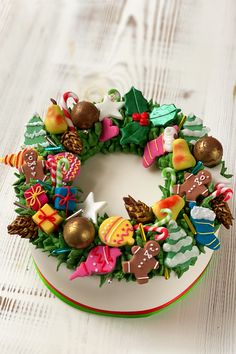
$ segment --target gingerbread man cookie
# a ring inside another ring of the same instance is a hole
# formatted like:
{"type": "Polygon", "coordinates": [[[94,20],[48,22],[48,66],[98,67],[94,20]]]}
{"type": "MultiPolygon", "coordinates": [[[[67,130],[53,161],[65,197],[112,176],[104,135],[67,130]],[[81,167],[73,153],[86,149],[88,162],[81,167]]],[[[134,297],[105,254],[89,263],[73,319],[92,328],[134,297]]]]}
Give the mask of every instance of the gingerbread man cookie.
{"type": "Polygon", "coordinates": [[[26,183],[30,183],[30,179],[40,180],[44,180],[45,176],[44,169],[44,163],[42,160],[38,160],[38,153],[33,149],[29,149],[23,152],[23,159],[24,163],[19,170],[19,171],[25,175],[26,179],[26,183]]]}
{"type": "Polygon", "coordinates": [[[186,200],[189,201],[196,201],[197,197],[201,195],[205,197],[206,196],[208,195],[208,189],[207,187],[210,183],[212,179],[211,175],[208,171],[204,170],[202,170],[196,175],[189,173],[185,173],[184,178],[185,182],[184,180],[183,184],[174,185],[173,188],[173,193],[181,196],[186,195],[186,200]]]}
{"type": "Polygon", "coordinates": [[[155,241],[152,240],[147,242],[143,248],[136,245],[132,247],[131,251],[133,255],[132,259],[129,261],[122,262],[123,273],[133,273],[138,283],[141,284],[147,283],[149,279],[148,274],[152,269],[156,269],[159,267],[159,263],[154,257],[159,253],[160,249],[159,244],[155,241]]]}

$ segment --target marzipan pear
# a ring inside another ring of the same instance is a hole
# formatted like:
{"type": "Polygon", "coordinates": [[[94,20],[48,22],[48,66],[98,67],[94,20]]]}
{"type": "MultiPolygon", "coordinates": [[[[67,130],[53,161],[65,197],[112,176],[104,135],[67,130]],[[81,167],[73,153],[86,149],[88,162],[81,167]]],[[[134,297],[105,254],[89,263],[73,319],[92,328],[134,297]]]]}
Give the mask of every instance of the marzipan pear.
{"type": "Polygon", "coordinates": [[[52,134],[61,134],[63,133],[67,130],[68,126],[65,119],[63,111],[61,109],[57,103],[54,99],[51,99],[52,103],[48,108],[45,120],[44,121],[46,131],[52,134]]]}

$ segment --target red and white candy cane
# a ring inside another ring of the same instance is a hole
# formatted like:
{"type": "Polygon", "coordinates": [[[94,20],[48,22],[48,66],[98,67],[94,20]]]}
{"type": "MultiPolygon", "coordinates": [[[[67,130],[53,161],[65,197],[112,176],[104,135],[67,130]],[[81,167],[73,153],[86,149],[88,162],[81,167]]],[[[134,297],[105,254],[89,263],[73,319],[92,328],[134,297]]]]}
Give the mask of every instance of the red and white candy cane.
{"type": "MultiPolygon", "coordinates": [[[[169,233],[168,234],[168,229],[164,227],[159,227],[152,225],[154,226],[143,225],[143,228],[145,232],[147,232],[154,231],[159,233],[154,236],[154,238],[156,241],[160,241],[164,240],[168,237],[169,233]]],[[[139,228],[139,224],[137,224],[133,226],[134,230],[140,229],[139,228]]]]}
{"type": "Polygon", "coordinates": [[[60,101],[64,114],[65,114],[65,118],[69,128],[69,130],[74,131],[75,131],[75,128],[71,119],[71,115],[67,104],[68,99],[71,98],[76,102],[74,103],[78,103],[79,99],[77,95],[75,93],[68,91],[70,92],[65,92],[62,97],[61,102],[60,101]]]}
{"type": "Polygon", "coordinates": [[[216,197],[222,194],[225,196],[223,201],[226,202],[231,198],[233,194],[233,190],[232,189],[225,186],[226,185],[222,183],[218,183],[217,185],[216,183],[215,190],[212,194],[216,193],[216,197]]]}
{"type": "Polygon", "coordinates": [[[56,184],[56,175],[57,167],[57,163],[53,155],[48,155],[46,163],[46,167],[49,171],[50,170],[51,179],[52,183],[52,186],[55,186],[56,184]]]}
{"type": "Polygon", "coordinates": [[[202,204],[202,206],[206,205],[208,203],[212,200],[221,195],[224,195],[224,197],[223,201],[225,202],[229,200],[232,196],[233,195],[233,191],[231,188],[225,187],[225,184],[221,183],[215,185],[215,191],[210,194],[207,198],[205,198],[202,204]]]}

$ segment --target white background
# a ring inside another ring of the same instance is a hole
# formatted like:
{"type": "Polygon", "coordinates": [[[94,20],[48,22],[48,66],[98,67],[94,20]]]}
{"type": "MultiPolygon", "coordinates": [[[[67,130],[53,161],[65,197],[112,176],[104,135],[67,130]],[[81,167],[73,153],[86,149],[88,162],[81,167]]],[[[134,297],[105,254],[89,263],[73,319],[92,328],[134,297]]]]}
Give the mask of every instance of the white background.
{"type": "MultiPolygon", "coordinates": [[[[1,155],[18,151],[23,138],[25,124],[35,111],[43,116],[48,106],[50,97],[57,99],[64,91],[71,90],[77,92],[80,98],[85,98],[98,91],[102,94],[112,87],[117,87],[123,94],[133,85],[141,89],[147,98],[154,97],[159,103],[174,103],[186,113],[193,112],[204,118],[206,125],[210,126],[212,134],[224,144],[224,157],[231,173],[235,173],[236,131],[235,115],[236,79],[235,45],[236,7],[234,0],[176,0],[150,1],[50,0],[0,0],[0,127],[1,155]]],[[[235,352],[235,233],[233,227],[230,232],[222,230],[221,235],[222,248],[214,258],[205,277],[189,296],[166,311],[147,319],[123,319],[100,317],[77,311],[54,298],[42,284],[34,270],[27,243],[16,237],[7,235],[6,227],[15,217],[13,205],[14,195],[11,185],[14,180],[13,169],[0,165],[0,228],[1,232],[0,247],[0,333],[1,353],[16,354],[38,353],[42,354],[105,353],[199,353],[230,354],[235,352]]],[[[231,206],[234,214],[234,207],[232,201],[231,206]]]]}

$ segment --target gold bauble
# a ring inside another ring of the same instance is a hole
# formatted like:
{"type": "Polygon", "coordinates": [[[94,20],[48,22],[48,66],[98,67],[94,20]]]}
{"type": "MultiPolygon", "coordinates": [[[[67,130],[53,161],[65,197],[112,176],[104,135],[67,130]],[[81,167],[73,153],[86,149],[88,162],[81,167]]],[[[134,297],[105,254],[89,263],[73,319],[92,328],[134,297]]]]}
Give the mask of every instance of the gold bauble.
{"type": "Polygon", "coordinates": [[[95,236],[95,229],[92,223],[87,218],[83,217],[74,217],[69,220],[66,223],[63,230],[63,235],[66,242],[69,246],[74,248],[81,249],[88,247],[93,241],[95,236]]]}
{"type": "Polygon", "coordinates": [[[219,164],[221,161],[223,154],[223,148],[221,144],[218,140],[211,136],[207,137],[204,137],[198,140],[194,146],[193,150],[193,154],[197,161],[201,161],[205,166],[209,167],[213,167],[219,164]]]}

